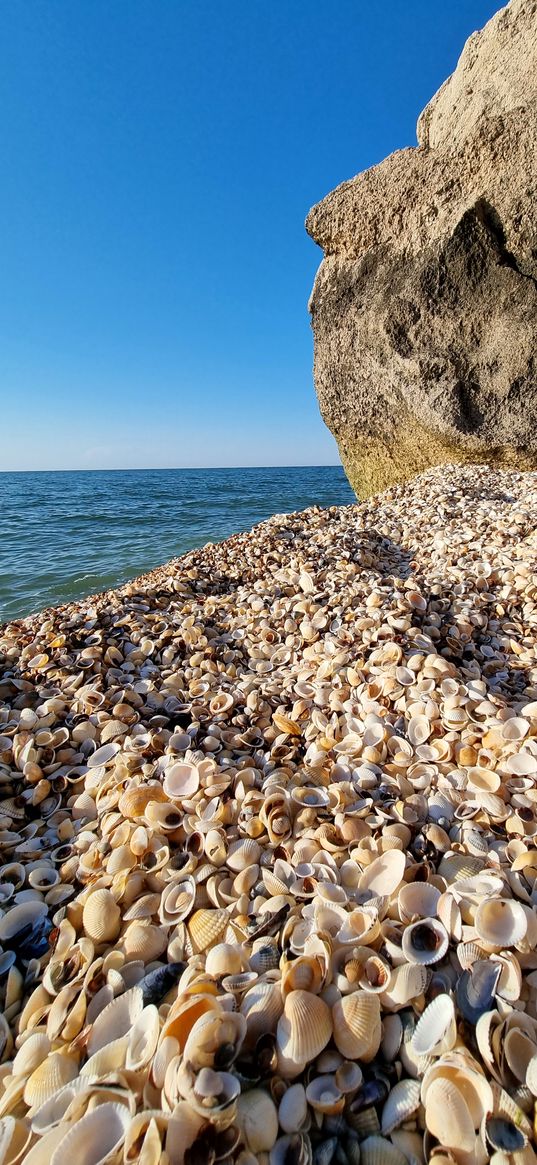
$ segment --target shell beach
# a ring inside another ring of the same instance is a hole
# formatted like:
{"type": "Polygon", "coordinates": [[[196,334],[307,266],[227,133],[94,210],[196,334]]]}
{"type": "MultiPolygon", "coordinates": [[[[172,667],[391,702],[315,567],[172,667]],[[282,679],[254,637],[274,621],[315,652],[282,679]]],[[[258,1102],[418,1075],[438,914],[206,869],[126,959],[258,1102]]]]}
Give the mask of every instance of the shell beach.
{"type": "Polygon", "coordinates": [[[536,1161],[537,1066],[537,474],[445,465],[356,506],[279,515],[221,544],[207,546],[118,589],[11,624],[0,631],[0,1165],[113,1165],[421,1165],[525,1165],[536,1161]]]}

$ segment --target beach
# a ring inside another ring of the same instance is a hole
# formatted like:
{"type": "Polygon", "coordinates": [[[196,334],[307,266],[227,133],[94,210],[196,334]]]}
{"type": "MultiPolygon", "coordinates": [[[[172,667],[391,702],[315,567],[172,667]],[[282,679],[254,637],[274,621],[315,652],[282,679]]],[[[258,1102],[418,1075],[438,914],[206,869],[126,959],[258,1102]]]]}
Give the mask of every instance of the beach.
{"type": "Polygon", "coordinates": [[[537,474],[444,465],[359,504],[274,515],[251,530],[196,550],[120,587],[6,625],[0,633],[0,778],[1,782],[0,967],[3,998],[0,1118],[27,1165],[72,1159],[185,1163],[221,1161],[252,1165],[348,1165],[429,1160],[437,1162],[533,1161],[533,1115],[537,1084],[537,928],[534,906],[537,752],[537,474]]]}

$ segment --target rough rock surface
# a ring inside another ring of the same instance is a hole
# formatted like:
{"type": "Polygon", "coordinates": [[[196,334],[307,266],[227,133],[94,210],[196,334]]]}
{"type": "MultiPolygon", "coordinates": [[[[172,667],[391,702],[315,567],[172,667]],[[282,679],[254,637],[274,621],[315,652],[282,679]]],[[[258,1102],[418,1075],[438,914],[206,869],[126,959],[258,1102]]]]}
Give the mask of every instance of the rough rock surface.
{"type": "Polygon", "coordinates": [[[380,164],[338,187],[309,213],[306,230],[325,252],[310,301],[315,344],[315,383],[323,418],[335,436],[349,479],[361,497],[416,474],[432,464],[447,462],[484,462],[527,468],[537,465],[537,0],[514,0],[468,40],[455,71],[421,114],[418,123],[418,147],[399,150],[380,164]]]}

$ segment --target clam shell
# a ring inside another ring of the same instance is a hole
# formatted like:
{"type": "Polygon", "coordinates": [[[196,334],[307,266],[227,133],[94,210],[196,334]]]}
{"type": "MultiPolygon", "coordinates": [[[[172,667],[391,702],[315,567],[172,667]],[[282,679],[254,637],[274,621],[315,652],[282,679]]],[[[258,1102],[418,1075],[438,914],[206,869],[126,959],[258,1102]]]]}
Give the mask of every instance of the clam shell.
{"type": "Polygon", "coordinates": [[[242,971],[243,961],[242,954],[238,948],[230,943],[219,943],[212,947],[207,953],[205,965],[206,973],[216,978],[228,975],[238,974],[242,971]]]}
{"type": "Polygon", "coordinates": [[[433,1080],[428,1089],[425,1104],[425,1120],[427,1129],[435,1136],[441,1145],[447,1148],[465,1152],[473,1151],[476,1141],[472,1118],[462,1092],[453,1082],[445,1078],[438,1078],[433,1080]]]}
{"type": "Polygon", "coordinates": [[[379,857],[373,860],[366,869],[360,880],[359,887],[360,891],[369,891],[371,895],[391,896],[399,886],[403,878],[406,862],[405,854],[397,849],[390,849],[379,857]]]}
{"type": "Polygon", "coordinates": [[[283,1012],[284,1004],[280,982],[265,982],[259,981],[249,989],[243,998],[240,1007],[241,1014],[245,1017],[247,1026],[247,1040],[249,1044],[255,1043],[259,1037],[265,1033],[275,1032],[279,1020],[283,1012]]]}
{"type": "Polygon", "coordinates": [[[192,915],[187,925],[194,952],[203,952],[208,950],[221,939],[229,923],[230,915],[225,909],[207,909],[201,908],[192,915]]]}
{"type": "Polygon", "coordinates": [[[332,1017],[334,1032],[334,1041],[338,1049],[346,1059],[370,1062],[378,1052],[382,1036],[380,998],[375,994],[358,990],[336,1002],[332,1010],[332,1017]]]}
{"type": "Polygon", "coordinates": [[[381,1129],[384,1136],[388,1136],[393,1130],[397,1128],[416,1112],[420,1104],[420,1082],[411,1080],[400,1080],[392,1089],[383,1107],[381,1121],[381,1129]]]}
{"type": "Polygon", "coordinates": [[[406,1156],[389,1140],[379,1135],[370,1135],[360,1143],[360,1165],[409,1165],[406,1156]]]}
{"type": "Polygon", "coordinates": [[[297,1083],[288,1088],[281,1099],[278,1110],[278,1122],[284,1133],[292,1133],[299,1132],[307,1119],[308,1108],[305,1089],[302,1083],[297,1083]]]}
{"type": "Polygon", "coordinates": [[[269,1152],[275,1144],[278,1134],[278,1113],[275,1105],[268,1093],[260,1089],[253,1089],[240,1095],[237,1105],[236,1122],[249,1152],[256,1155],[269,1152]]]}
{"type": "Polygon", "coordinates": [[[121,926],[121,911],[112,893],[107,888],[100,888],[93,891],[88,897],[83,908],[82,919],[82,924],[86,935],[97,944],[114,941],[118,936],[121,926]]]}
{"type": "Polygon", "coordinates": [[[131,1117],[126,1107],[120,1104],[106,1103],[101,1105],[94,1111],[86,1113],[69,1131],[52,1154],[49,1165],[62,1165],[67,1160],[71,1159],[79,1165],[103,1165],[112,1160],[122,1146],[131,1117]]]}
{"type": "Polygon", "coordinates": [[[108,1044],[128,1034],[135,1024],[143,1009],[143,996],[139,988],[135,986],[108,1004],[99,1015],[93,1025],[87,1043],[88,1055],[92,1055],[108,1044]]]}
{"type": "Polygon", "coordinates": [[[443,1052],[451,1050],[455,1043],[457,1033],[455,1011],[452,999],[446,994],[439,994],[426,1008],[419,1020],[412,1038],[412,1050],[416,1056],[438,1055],[443,1052]]]}
{"type": "Polygon", "coordinates": [[[515,946],[523,940],[527,930],[527,918],[521,905],[514,900],[493,897],[484,899],[477,908],[474,919],[474,926],[480,939],[491,947],[501,949],[515,946]]]}
{"type": "Polygon", "coordinates": [[[405,963],[394,968],[392,974],[388,990],[382,995],[381,1002],[382,1006],[396,1009],[403,1006],[421,995],[426,989],[429,980],[430,974],[426,966],[420,963],[405,963]]]}
{"type": "Polygon", "coordinates": [[[180,801],[184,798],[189,798],[196,794],[200,783],[200,774],[198,769],[195,765],[185,762],[178,762],[166,770],[163,782],[163,790],[172,801],[180,801]]]}
{"type": "Polygon", "coordinates": [[[409,962],[421,964],[427,966],[441,960],[445,955],[449,946],[449,937],[445,928],[439,920],[432,918],[425,918],[405,928],[402,938],[402,953],[409,962]]]}
{"type": "Polygon", "coordinates": [[[278,1070],[282,1076],[297,1076],[303,1069],[304,1065],[315,1059],[327,1044],[332,1034],[332,1020],[329,1007],[321,998],[301,990],[293,990],[285,998],[283,1013],[278,1022],[277,1029],[278,1070]]]}
{"type": "Polygon", "coordinates": [[[39,1064],[30,1075],[24,1088],[23,1098],[26,1105],[30,1108],[39,1108],[64,1085],[75,1079],[78,1074],[78,1062],[76,1057],[58,1052],[54,1052],[39,1064]]]}

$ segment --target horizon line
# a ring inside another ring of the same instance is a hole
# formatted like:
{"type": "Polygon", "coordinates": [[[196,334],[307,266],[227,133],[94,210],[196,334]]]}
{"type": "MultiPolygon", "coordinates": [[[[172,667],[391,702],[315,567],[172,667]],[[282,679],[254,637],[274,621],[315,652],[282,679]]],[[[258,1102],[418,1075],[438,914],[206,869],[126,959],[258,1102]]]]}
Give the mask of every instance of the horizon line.
{"type": "Polygon", "coordinates": [[[16,469],[0,470],[0,474],[25,473],[109,473],[132,472],[193,472],[219,470],[286,469],[311,468],[344,468],[340,462],[332,463],[300,463],[272,465],[257,465],[181,466],[109,467],[47,469],[16,469]]]}

